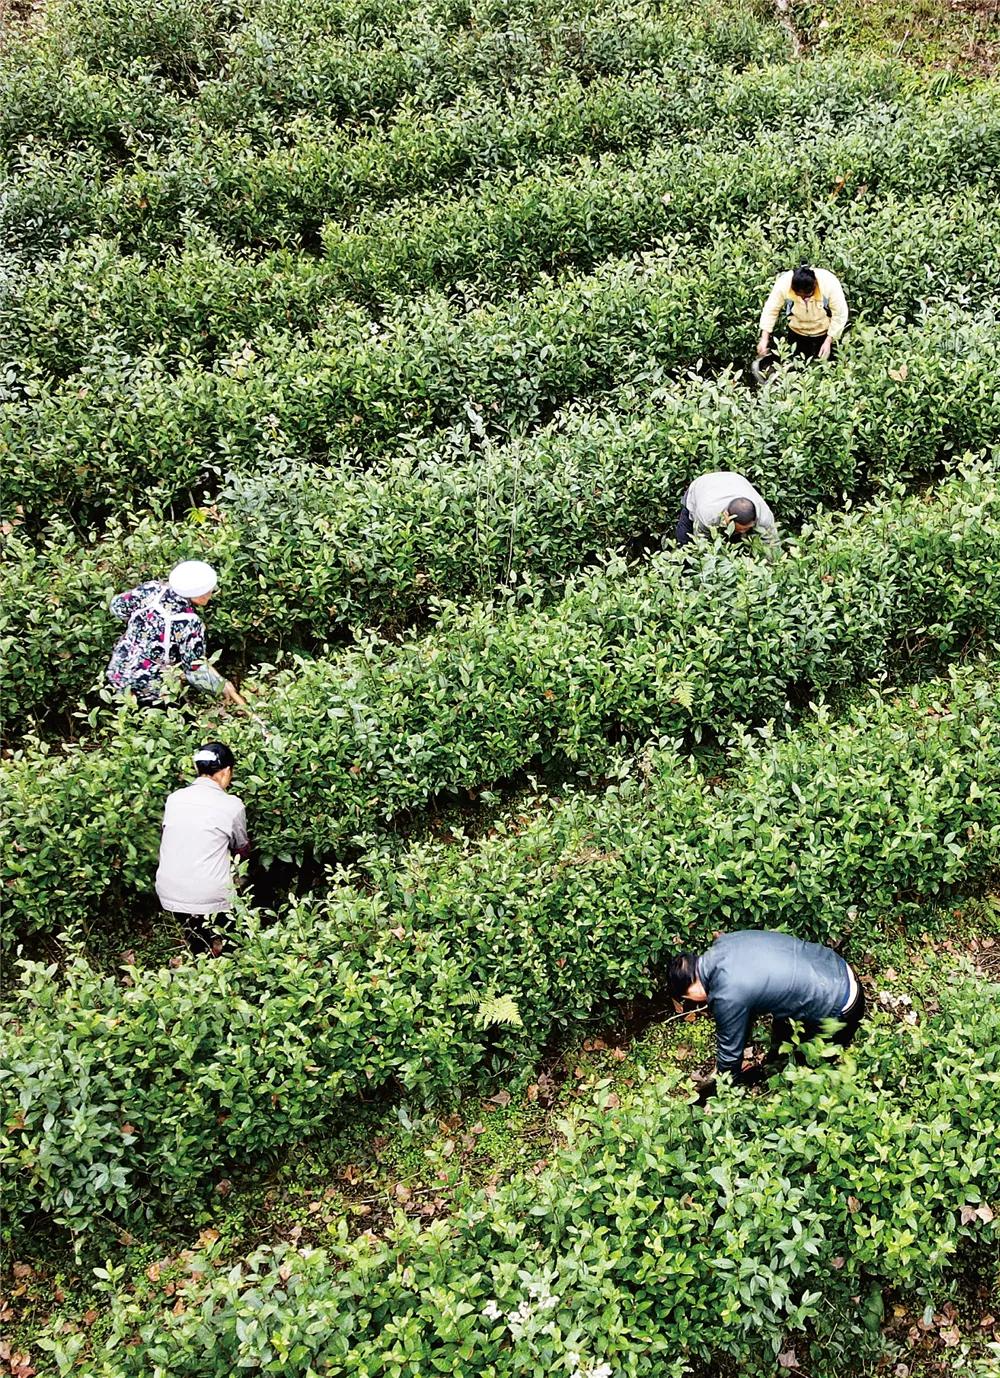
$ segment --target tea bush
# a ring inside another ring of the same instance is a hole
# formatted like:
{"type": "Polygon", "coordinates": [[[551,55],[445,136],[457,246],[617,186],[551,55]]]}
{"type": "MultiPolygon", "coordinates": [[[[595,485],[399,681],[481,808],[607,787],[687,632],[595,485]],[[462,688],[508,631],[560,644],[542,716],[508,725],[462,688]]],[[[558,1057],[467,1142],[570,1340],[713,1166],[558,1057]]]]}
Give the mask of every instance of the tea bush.
{"type": "Polygon", "coordinates": [[[417,8],[386,33],[353,23],[347,33],[285,14],[281,31],[247,13],[243,22],[221,36],[219,70],[199,80],[187,99],[158,72],[150,54],[134,54],[125,65],[110,61],[115,39],[98,47],[73,35],[28,30],[0,56],[0,148],[29,140],[54,148],[81,146],[113,163],[126,155],[141,159],[150,139],[184,140],[201,128],[249,131],[260,146],[271,143],[281,125],[306,112],[364,125],[377,122],[405,102],[409,110],[435,110],[483,92],[495,95],[528,90],[557,73],[586,80],[617,74],[638,74],[652,68],[710,70],[719,62],[734,67],[779,58],[782,41],[774,26],[722,6],[679,20],[663,7],[640,3],[613,8],[598,3],[577,15],[551,8],[496,16],[469,29],[442,26],[417,8]]]}
{"type": "MultiPolygon", "coordinates": [[[[225,1268],[218,1244],[190,1259],[184,1308],[107,1285],[112,1317],[110,1335],[85,1368],[95,1378],[227,1375],[246,1369],[357,1375],[596,1373],[601,1363],[630,1378],[681,1378],[723,1354],[748,1375],[773,1375],[776,1352],[794,1347],[801,1365],[813,1358],[826,1378],[851,1378],[873,1351],[882,1291],[890,1288],[936,1301],[963,1243],[992,1233],[979,1219],[962,1224],[962,1208],[995,1202],[999,1184],[993,1148],[1000,1130],[1000,1026],[994,985],[947,972],[933,994],[940,1007],[914,1028],[881,1022],[866,1028],[856,1053],[837,1066],[790,1068],[777,1095],[723,1095],[702,1113],[680,1098],[675,1077],[646,1081],[621,1108],[579,1110],[560,1126],[566,1137],[538,1178],[518,1177],[491,1195],[468,1192],[449,1217],[424,1226],[398,1212],[387,1232],[350,1239],[345,1226],[322,1248],[278,1245],[257,1250],[244,1264],[225,1268]]],[[[60,1373],[69,1373],[83,1341],[72,1337],[47,1341],[60,1373]]]]}
{"type": "MultiPolygon", "coordinates": [[[[138,488],[153,503],[195,495],[215,472],[268,466],[290,455],[324,464],[341,455],[364,465],[400,446],[400,437],[465,422],[471,403],[493,433],[522,433],[542,424],[571,399],[602,396],[628,382],[639,389],[699,362],[751,358],[761,302],[776,260],[763,226],[748,226],[739,245],[721,231],[710,245],[675,245],[637,260],[611,260],[591,275],[543,285],[505,305],[465,311],[439,294],[400,304],[376,326],[359,308],[335,302],[312,340],[274,331],[233,351],[210,371],[188,364],[175,372],[153,353],[135,360],[109,355],[63,383],[24,379],[0,415],[0,449],[8,455],[7,494],[32,529],[59,511],[84,524],[130,503],[138,488]]],[[[844,274],[869,320],[919,317],[928,302],[975,292],[987,300],[1000,270],[996,209],[964,197],[952,216],[937,202],[907,207],[892,202],[878,214],[860,205],[828,228],[824,260],[844,274]],[[937,261],[930,278],[923,265],[932,247],[937,261]]]]}
{"type": "Polygon", "coordinates": [[[129,969],[127,983],[70,958],[63,971],[30,962],[4,1019],[2,1160],[8,1172],[7,1214],[12,1229],[37,1209],[75,1230],[87,1228],[98,1216],[120,1219],[196,1193],[224,1163],[252,1160],[311,1136],[343,1115],[357,1092],[389,1084],[420,1101],[445,1095],[485,1070],[529,1066],[552,1035],[644,989],[678,942],[696,948],[720,929],[747,922],[862,951],[884,925],[894,928],[926,898],[987,875],[1000,842],[1000,725],[994,681],[966,673],[910,691],[871,692],[839,722],[823,709],[777,744],[747,731],[731,745],[727,779],[704,780],[668,738],[634,762],[605,757],[605,768],[618,782],[598,797],[579,795],[554,808],[516,816],[476,846],[421,845],[395,861],[372,857],[365,871],[292,908],[273,929],[249,924],[231,956],[158,970],[129,969]],[[514,999],[523,1026],[482,1029],[478,1006],[497,993],[514,999]]]}
{"type": "MultiPolygon", "coordinates": [[[[942,113],[905,105],[889,128],[871,112],[872,87],[883,87],[897,69],[880,67],[849,84],[826,65],[767,84],[756,71],[724,84],[713,74],[692,111],[690,83],[673,76],[676,133],[690,139],[695,118],[711,123],[712,138],[619,158],[606,154],[595,164],[498,173],[475,191],[403,204],[396,210],[363,210],[347,223],[325,222],[321,258],[279,250],[258,259],[238,257],[200,231],[173,257],[124,254],[119,243],[93,239],[14,281],[5,310],[13,353],[59,376],[80,368],[92,350],[108,351],[109,340],[128,352],[153,344],[188,358],[213,359],[228,339],[250,336],[268,323],[311,330],[329,300],[346,294],[369,302],[393,292],[462,282],[502,292],[544,270],[578,269],[684,231],[763,213],[775,203],[809,204],[817,234],[838,208],[814,206],[816,186],[835,188],[846,167],[864,195],[914,189],[917,149],[942,138],[942,113]],[[810,177],[804,182],[795,169],[801,131],[790,134],[784,123],[800,110],[829,107],[834,90],[848,107],[847,91],[864,113],[864,121],[847,133],[842,122],[813,132],[810,177]],[[753,178],[747,177],[746,154],[718,127],[752,118],[757,136],[753,178]],[[899,124],[912,126],[900,141],[899,124]]],[[[662,79],[644,97],[667,121],[667,84],[662,79]]],[[[965,162],[947,171],[948,186],[981,175],[965,162]]]]}
{"type": "MultiPolygon", "coordinates": [[[[247,720],[227,722],[224,732],[236,754],[257,844],[265,857],[331,853],[360,832],[428,803],[437,793],[487,785],[541,759],[600,773],[611,741],[660,733],[704,735],[735,721],[758,722],[788,713],[788,694],[836,689],[885,668],[895,648],[920,638],[938,654],[952,654],[990,625],[1000,596],[996,475],[982,471],[944,485],[937,500],[908,499],[855,516],[823,518],[775,565],[708,551],[692,577],[675,554],[661,556],[633,580],[615,563],[573,585],[559,603],[447,615],[434,635],[395,646],[369,640],[348,654],[283,671],[269,682],[265,707],[269,735],[247,720]]],[[[123,707],[88,744],[56,750],[31,742],[3,766],[9,828],[4,853],[8,930],[49,929],[96,914],[126,887],[148,888],[157,850],[162,801],[197,731],[184,713],[153,714],[123,707]]],[[[215,736],[219,723],[207,715],[199,730],[215,736]]]]}
{"type": "MultiPolygon", "coordinates": [[[[182,242],[192,223],[210,227],[235,246],[293,244],[315,249],[320,225],[333,214],[349,218],[361,208],[507,170],[513,172],[545,159],[565,160],[646,145],[689,129],[723,132],[727,119],[743,135],[778,118],[817,108],[831,83],[822,75],[774,72],[766,82],[758,74],[729,96],[716,90],[727,85],[727,74],[715,68],[697,79],[702,63],[696,56],[659,80],[644,74],[586,79],[556,70],[524,94],[509,97],[471,91],[469,100],[441,111],[403,111],[383,129],[359,130],[321,112],[298,115],[281,135],[257,142],[240,126],[231,131],[193,127],[191,133],[104,177],[87,150],[54,150],[26,145],[10,159],[11,182],[5,206],[7,234],[28,261],[93,232],[118,236],[126,246],[158,254],[166,244],[182,242]]],[[[924,158],[910,185],[920,190],[923,176],[939,177],[948,162],[959,179],[975,164],[984,178],[992,175],[994,104],[985,96],[965,95],[966,108],[948,96],[939,111],[931,99],[894,109],[893,95],[907,87],[898,73],[879,65],[841,81],[834,106],[858,110],[866,96],[887,94],[900,157],[912,140],[940,156],[924,158]],[[978,115],[979,149],[970,138],[969,117],[978,115]]]]}
{"type": "Polygon", "coordinates": [[[556,586],[584,562],[612,545],[671,532],[681,496],[692,475],[721,466],[746,473],[768,499],[787,530],[823,503],[837,503],[866,485],[933,474],[944,458],[1000,434],[1000,349],[995,331],[940,310],[906,331],[859,330],[838,370],[795,370],[756,398],[734,379],[693,379],[646,400],[633,415],[571,413],[530,439],[483,452],[468,433],[445,449],[429,446],[362,472],[348,465],[330,473],[294,463],[276,473],[232,478],[213,507],[197,509],[187,521],[113,526],[100,541],[84,540],[63,523],[52,524],[39,544],[14,533],[7,538],[0,587],[5,737],[14,740],[31,713],[53,715],[91,687],[102,673],[116,631],[105,609],[110,595],[147,577],[161,577],[179,558],[208,558],[221,572],[222,588],[208,615],[211,641],[229,667],[253,654],[321,646],[355,623],[400,628],[428,614],[435,598],[489,597],[496,585],[529,577],[536,586],[556,586]]]}

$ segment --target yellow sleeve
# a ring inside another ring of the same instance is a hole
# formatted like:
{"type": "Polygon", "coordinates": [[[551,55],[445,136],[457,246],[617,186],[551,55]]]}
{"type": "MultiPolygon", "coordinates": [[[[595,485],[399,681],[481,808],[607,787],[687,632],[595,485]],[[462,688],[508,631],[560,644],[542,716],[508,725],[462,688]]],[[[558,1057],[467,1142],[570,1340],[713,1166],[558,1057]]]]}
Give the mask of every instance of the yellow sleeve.
{"type": "Polygon", "coordinates": [[[787,292],[786,280],[790,275],[781,273],[777,278],[765,303],[760,320],[760,333],[773,333],[786,302],[787,292]]]}
{"type": "Polygon", "coordinates": [[[840,339],[846,327],[849,314],[845,296],[839,280],[831,273],[829,277],[829,301],[831,320],[828,333],[831,340],[835,342],[840,339]]]}

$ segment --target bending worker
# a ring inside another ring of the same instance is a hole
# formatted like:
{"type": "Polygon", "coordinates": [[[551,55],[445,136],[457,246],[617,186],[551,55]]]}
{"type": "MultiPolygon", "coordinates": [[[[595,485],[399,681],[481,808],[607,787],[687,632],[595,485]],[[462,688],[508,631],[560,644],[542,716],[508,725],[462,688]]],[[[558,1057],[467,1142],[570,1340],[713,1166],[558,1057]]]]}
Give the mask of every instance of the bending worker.
{"type": "Polygon", "coordinates": [[[245,707],[245,703],[232,684],[217,673],[207,660],[204,625],[196,610],[209,602],[217,587],[217,574],[209,564],[198,560],[180,562],[172,569],[167,582],[149,581],[114,597],[109,604],[112,615],[128,625],[114,649],[107,669],[107,680],[117,692],[131,691],[144,708],[163,705],[164,673],[171,664],[179,665],[191,686],[223,697],[228,701],[245,707]]]}
{"type": "Polygon", "coordinates": [[[752,1020],[762,1012],[774,1016],[769,1062],[774,1061],[782,1044],[790,1039],[792,1023],[799,1024],[807,1040],[826,1034],[839,1047],[849,1046],[867,1009],[864,991],[847,962],[832,949],[798,939],[781,932],[745,930],[722,935],[704,954],[681,953],[671,961],[667,974],[671,998],[708,1006],[717,1026],[716,1071],[727,1074],[736,1082],[750,1086],[769,1073],[767,1067],[748,1073],[744,1069],[744,1051],[752,1020]]]}
{"type": "Polygon", "coordinates": [[[780,317],[786,320],[794,354],[829,360],[848,323],[848,309],[841,283],[831,271],[803,266],[787,271],[777,278],[764,306],[760,320],[760,337],[757,349],[758,356],[768,355],[772,337],[780,317]]]}
{"type": "Polygon", "coordinates": [[[721,530],[733,541],[743,539],[754,530],[768,545],[778,546],[778,533],[773,513],[758,491],[741,475],[728,471],[718,471],[702,475],[694,480],[685,492],[675,531],[677,544],[684,547],[697,536],[706,537],[714,530],[721,530]]]}
{"type": "Polygon", "coordinates": [[[250,851],[245,808],[241,800],[228,794],[236,761],[230,748],[223,743],[211,742],[199,747],[193,758],[197,773],[195,781],[172,792],[166,800],[155,886],[163,910],[179,917],[187,932],[192,950],[220,954],[223,940],[213,920],[231,909],[235,894],[231,869],[231,857],[246,858],[250,851]]]}

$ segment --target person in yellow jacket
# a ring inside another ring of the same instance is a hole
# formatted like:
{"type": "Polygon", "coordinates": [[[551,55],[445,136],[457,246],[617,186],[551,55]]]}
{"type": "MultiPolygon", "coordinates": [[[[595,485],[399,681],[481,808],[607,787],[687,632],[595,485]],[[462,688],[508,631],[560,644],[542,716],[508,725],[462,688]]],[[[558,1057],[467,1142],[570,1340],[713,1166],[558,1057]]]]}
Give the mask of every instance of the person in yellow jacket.
{"type": "Polygon", "coordinates": [[[784,315],[794,352],[812,358],[829,359],[847,324],[848,309],[841,283],[831,271],[803,265],[780,275],[776,280],[764,306],[760,320],[760,336],[757,352],[761,358],[770,352],[771,338],[780,318],[784,315]]]}

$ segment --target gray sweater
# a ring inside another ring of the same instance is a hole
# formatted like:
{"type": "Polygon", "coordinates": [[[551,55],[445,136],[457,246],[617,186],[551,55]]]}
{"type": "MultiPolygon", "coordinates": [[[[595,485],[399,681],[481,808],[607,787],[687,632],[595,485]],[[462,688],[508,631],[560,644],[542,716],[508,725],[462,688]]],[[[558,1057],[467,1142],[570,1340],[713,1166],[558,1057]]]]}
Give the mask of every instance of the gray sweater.
{"type": "Polygon", "coordinates": [[[781,932],[746,930],[722,935],[697,961],[697,974],[707,992],[709,1008],[715,1020],[717,1032],[717,1069],[739,1076],[750,1022],[758,1013],[769,1013],[778,1018],[815,1023],[838,1016],[847,1004],[851,987],[847,963],[834,950],[818,944],[808,943],[781,932]]]}

